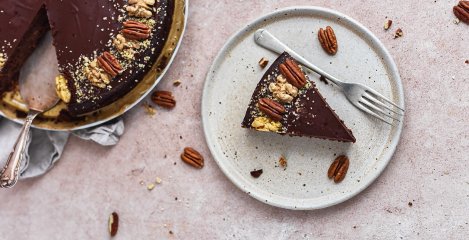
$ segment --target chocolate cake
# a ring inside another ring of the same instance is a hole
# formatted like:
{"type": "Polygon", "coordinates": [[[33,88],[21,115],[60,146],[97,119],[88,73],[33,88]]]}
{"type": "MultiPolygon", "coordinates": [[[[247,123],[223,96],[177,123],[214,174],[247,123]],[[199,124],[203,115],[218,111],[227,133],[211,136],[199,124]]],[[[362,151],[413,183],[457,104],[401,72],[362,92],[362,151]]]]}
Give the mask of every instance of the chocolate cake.
{"type": "Polygon", "coordinates": [[[254,92],[242,123],[242,127],[253,129],[260,131],[267,131],[294,136],[305,136],[347,142],[355,142],[356,140],[352,133],[339,118],[333,109],[329,106],[316,87],[314,82],[309,79],[295,60],[287,53],[282,53],[266,72],[258,84],[254,92]]]}
{"type": "Polygon", "coordinates": [[[150,70],[158,58],[168,37],[174,9],[174,0],[54,0],[4,0],[0,6],[0,82],[0,93],[6,92],[14,88],[22,65],[47,31],[51,31],[54,45],[56,49],[61,75],[56,78],[58,96],[68,105],[68,111],[71,116],[78,116],[90,113],[111,104],[131,91],[150,70]]]}

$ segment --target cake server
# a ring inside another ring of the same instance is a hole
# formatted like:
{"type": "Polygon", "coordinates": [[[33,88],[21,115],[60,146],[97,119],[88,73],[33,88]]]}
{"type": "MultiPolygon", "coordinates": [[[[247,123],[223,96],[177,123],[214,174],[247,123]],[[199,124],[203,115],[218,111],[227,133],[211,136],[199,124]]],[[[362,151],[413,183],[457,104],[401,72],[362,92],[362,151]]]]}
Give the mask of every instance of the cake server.
{"type": "Polygon", "coordinates": [[[58,64],[55,49],[52,45],[52,36],[48,33],[39,44],[32,55],[28,59],[23,66],[20,73],[19,84],[20,95],[27,106],[29,110],[18,138],[9,156],[5,166],[0,173],[0,188],[12,188],[17,182],[22,159],[24,156],[25,147],[27,142],[31,125],[36,116],[52,108],[58,103],[59,99],[55,90],[55,79],[58,74],[58,64]],[[47,61],[50,68],[39,67],[37,62],[42,62],[47,61]]]}
{"type": "Polygon", "coordinates": [[[288,53],[305,67],[328,79],[340,88],[344,93],[347,99],[357,108],[388,124],[393,125],[392,120],[400,121],[400,116],[404,116],[404,108],[399,106],[376,91],[371,88],[361,84],[355,83],[349,83],[341,81],[308,61],[300,55],[287,46],[265,29],[260,29],[255,32],[254,37],[255,42],[259,45],[276,53],[281,54],[284,52],[288,53]]]}

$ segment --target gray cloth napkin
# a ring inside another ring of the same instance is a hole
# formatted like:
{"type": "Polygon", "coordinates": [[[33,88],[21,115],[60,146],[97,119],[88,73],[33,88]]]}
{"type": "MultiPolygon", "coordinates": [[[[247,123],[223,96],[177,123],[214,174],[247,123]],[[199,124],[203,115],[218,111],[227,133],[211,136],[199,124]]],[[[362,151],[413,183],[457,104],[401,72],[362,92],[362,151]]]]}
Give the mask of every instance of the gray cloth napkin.
{"type": "MultiPolygon", "coordinates": [[[[20,179],[24,179],[42,175],[51,169],[61,156],[70,134],[86,140],[90,140],[104,146],[111,146],[117,144],[121,135],[124,133],[124,123],[122,119],[116,119],[96,127],[87,129],[70,132],[57,132],[35,129],[31,129],[29,139],[27,143],[25,156],[22,162],[20,170],[20,179]]],[[[21,129],[21,125],[0,117],[0,169],[4,166],[21,129]]]]}

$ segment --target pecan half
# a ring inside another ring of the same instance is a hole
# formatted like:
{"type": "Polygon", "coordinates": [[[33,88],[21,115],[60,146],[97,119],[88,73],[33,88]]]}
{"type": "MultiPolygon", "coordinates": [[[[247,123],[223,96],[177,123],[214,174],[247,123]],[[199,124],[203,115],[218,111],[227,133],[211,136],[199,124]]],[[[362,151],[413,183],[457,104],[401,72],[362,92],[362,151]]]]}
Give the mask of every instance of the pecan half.
{"type": "Polygon", "coordinates": [[[328,177],[334,180],[335,184],[340,182],[344,179],[349,167],[349,160],[347,156],[341,155],[336,158],[329,168],[328,173],[328,177]]]}
{"type": "Polygon", "coordinates": [[[280,121],[282,118],[282,116],[285,112],[285,108],[279,103],[274,100],[267,98],[260,98],[258,102],[258,106],[259,110],[269,116],[272,120],[276,121],[280,121]]]}
{"type": "Polygon", "coordinates": [[[204,159],[202,155],[197,151],[190,147],[186,147],[181,155],[181,159],[186,163],[196,168],[202,168],[204,165],[204,159]]]}
{"type": "Polygon", "coordinates": [[[150,27],[149,27],[143,23],[136,21],[129,20],[123,23],[122,35],[123,34],[125,38],[132,40],[142,40],[147,39],[150,35],[150,27]]]}
{"type": "Polygon", "coordinates": [[[456,17],[463,22],[469,24],[469,1],[460,1],[458,5],[453,7],[453,11],[456,17]]]}
{"type": "Polygon", "coordinates": [[[395,33],[394,35],[394,39],[401,37],[404,35],[403,30],[400,28],[398,28],[395,33]]]}
{"type": "Polygon", "coordinates": [[[306,83],[306,77],[304,73],[299,66],[297,62],[292,59],[289,58],[283,63],[279,65],[280,71],[285,77],[289,83],[299,89],[303,87],[306,83]]]}
{"type": "Polygon", "coordinates": [[[322,47],[326,52],[332,55],[335,55],[338,49],[337,39],[333,30],[330,26],[327,26],[325,30],[321,27],[318,33],[318,37],[322,47]]]}
{"type": "Polygon", "coordinates": [[[176,104],[176,100],[175,99],[170,91],[156,91],[152,94],[151,98],[154,103],[162,107],[169,108],[174,108],[176,104]]]}
{"type": "Polygon", "coordinates": [[[392,24],[392,20],[388,19],[385,23],[384,26],[384,30],[388,30],[391,26],[392,24]]]}
{"type": "Polygon", "coordinates": [[[104,71],[113,77],[114,77],[121,73],[123,69],[119,62],[113,55],[106,51],[102,55],[97,58],[99,65],[104,71]]]}
{"type": "Polygon", "coordinates": [[[114,237],[117,233],[118,229],[119,219],[118,214],[115,212],[114,212],[110,215],[108,223],[108,229],[111,236],[112,237],[114,237]]]}
{"type": "Polygon", "coordinates": [[[264,57],[262,57],[259,61],[259,66],[262,68],[264,68],[268,65],[269,61],[269,60],[264,57]]]}

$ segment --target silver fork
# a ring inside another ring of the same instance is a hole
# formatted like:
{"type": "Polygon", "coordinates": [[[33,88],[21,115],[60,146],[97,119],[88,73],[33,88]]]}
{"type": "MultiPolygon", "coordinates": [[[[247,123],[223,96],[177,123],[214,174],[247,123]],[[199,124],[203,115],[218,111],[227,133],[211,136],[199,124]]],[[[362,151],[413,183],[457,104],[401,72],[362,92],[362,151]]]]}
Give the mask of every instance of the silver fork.
{"type": "Polygon", "coordinates": [[[307,68],[330,80],[342,90],[349,101],[359,109],[365,112],[390,125],[393,125],[392,120],[400,121],[401,116],[405,115],[403,107],[400,107],[376,91],[364,85],[357,83],[347,83],[339,80],[308,61],[284,44],[265,29],[258,29],[254,35],[255,42],[259,45],[263,47],[279,54],[286,52],[290,54],[294,58],[302,65],[307,68]]]}

